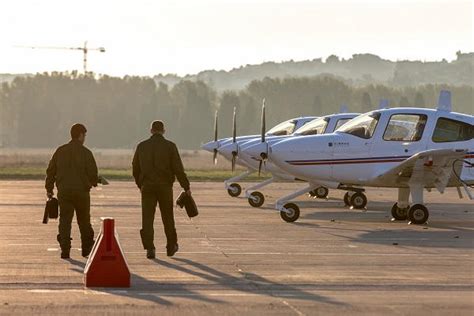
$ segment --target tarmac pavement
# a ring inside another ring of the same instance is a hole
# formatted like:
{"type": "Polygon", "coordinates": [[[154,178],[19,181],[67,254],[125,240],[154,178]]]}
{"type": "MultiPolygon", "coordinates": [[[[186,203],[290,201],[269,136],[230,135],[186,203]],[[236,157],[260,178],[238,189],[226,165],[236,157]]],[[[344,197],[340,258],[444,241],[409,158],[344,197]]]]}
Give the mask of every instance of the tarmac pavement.
{"type": "MultiPolygon", "coordinates": [[[[420,226],[391,221],[390,210],[397,196],[395,189],[368,189],[369,204],[366,212],[343,208],[342,192],[330,191],[329,200],[314,200],[304,196],[298,199],[302,217],[295,223],[285,223],[272,208],[275,199],[305,185],[276,183],[263,190],[267,201],[262,209],[251,208],[245,198],[230,198],[220,183],[192,183],[192,190],[201,215],[191,221],[181,209],[175,211],[180,250],[173,258],[166,257],[164,235],[158,211],[155,227],[156,260],[146,260],[139,236],[141,217],[139,193],[131,182],[118,182],[92,191],[92,210],[93,226],[97,234],[100,228],[100,217],[114,217],[121,244],[132,273],[132,287],[128,289],[85,288],[83,284],[83,270],[86,260],[80,256],[80,240],[77,224],[73,224],[73,247],[70,260],[62,260],[56,240],[57,221],[52,221],[47,225],[41,224],[45,200],[45,194],[42,181],[0,181],[0,315],[34,314],[61,315],[69,314],[132,315],[154,314],[227,315],[326,315],[346,313],[366,315],[375,314],[472,314],[474,309],[474,203],[465,198],[460,201],[455,190],[449,189],[445,194],[427,193],[425,199],[431,215],[428,224],[420,226]]],[[[175,197],[180,192],[176,186],[175,197]]]]}

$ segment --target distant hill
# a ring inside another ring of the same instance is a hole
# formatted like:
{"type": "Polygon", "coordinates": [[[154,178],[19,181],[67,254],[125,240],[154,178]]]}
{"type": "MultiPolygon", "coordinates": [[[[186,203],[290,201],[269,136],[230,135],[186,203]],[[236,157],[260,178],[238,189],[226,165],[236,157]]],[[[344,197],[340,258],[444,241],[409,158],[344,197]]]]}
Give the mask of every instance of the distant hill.
{"type": "Polygon", "coordinates": [[[398,87],[402,87],[427,84],[469,85],[474,86],[474,53],[466,53],[456,52],[457,58],[450,62],[445,60],[437,62],[409,61],[392,61],[383,59],[376,55],[370,54],[356,54],[346,60],[333,55],[328,57],[325,61],[318,59],[300,61],[296,62],[292,60],[279,63],[267,62],[256,65],[247,65],[227,71],[207,70],[194,75],[189,75],[182,77],[172,74],[158,75],[153,78],[157,83],[162,82],[170,86],[174,85],[183,79],[194,81],[201,80],[218,91],[244,89],[252,80],[260,80],[266,77],[274,78],[297,77],[311,77],[323,74],[330,74],[343,80],[349,84],[359,86],[370,84],[383,84],[398,87]]]}

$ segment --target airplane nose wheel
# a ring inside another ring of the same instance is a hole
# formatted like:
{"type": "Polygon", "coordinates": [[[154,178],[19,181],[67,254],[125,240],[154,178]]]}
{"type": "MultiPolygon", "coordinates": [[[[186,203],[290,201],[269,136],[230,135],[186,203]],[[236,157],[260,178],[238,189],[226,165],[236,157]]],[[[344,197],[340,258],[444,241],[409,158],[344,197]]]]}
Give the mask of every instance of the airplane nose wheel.
{"type": "Polygon", "coordinates": [[[241,194],[242,190],[241,186],[240,185],[236,183],[232,183],[227,190],[229,195],[232,197],[237,197],[241,194]]]}
{"type": "Polygon", "coordinates": [[[310,196],[314,198],[314,197],[320,199],[324,199],[328,196],[329,190],[325,187],[323,187],[321,186],[309,192],[310,196]]]}
{"type": "Polygon", "coordinates": [[[429,214],[428,210],[424,205],[420,204],[414,204],[408,211],[408,217],[409,223],[414,224],[424,224],[428,220],[429,214]]]}
{"type": "Polygon", "coordinates": [[[296,204],[292,203],[288,203],[283,206],[286,211],[280,211],[280,215],[283,220],[287,222],[292,222],[296,221],[299,217],[300,216],[300,212],[299,208],[296,204]]]}
{"type": "Polygon", "coordinates": [[[350,198],[350,204],[352,208],[357,209],[363,209],[366,207],[367,203],[367,198],[364,194],[360,192],[355,192],[350,198]]]}
{"type": "Polygon", "coordinates": [[[397,220],[406,220],[408,216],[408,213],[409,207],[403,208],[398,207],[398,203],[395,203],[392,208],[391,210],[391,214],[394,219],[397,220]]]}
{"type": "Polygon", "coordinates": [[[255,208],[261,207],[264,203],[265,199],[263,194],[261,192],[255,191],[251,193],[248,199],[249,204],[253,207],[257,207],[255,208]]]}

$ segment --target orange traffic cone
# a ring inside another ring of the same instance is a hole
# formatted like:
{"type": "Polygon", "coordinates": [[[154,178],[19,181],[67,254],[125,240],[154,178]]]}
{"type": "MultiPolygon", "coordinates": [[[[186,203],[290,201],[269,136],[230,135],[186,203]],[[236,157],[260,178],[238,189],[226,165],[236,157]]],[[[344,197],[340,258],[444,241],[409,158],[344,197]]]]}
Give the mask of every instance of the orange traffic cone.
{"type": "Polygon", "coordinates": [[[119,242],[117,233],[115,231],[115,223],[113,218],[102,218],[102,228],[97,238],[86,264],[84,272],[84,281],[86,287],[130,287],[130,282],[131,278],[130,271],[119,242]]]}

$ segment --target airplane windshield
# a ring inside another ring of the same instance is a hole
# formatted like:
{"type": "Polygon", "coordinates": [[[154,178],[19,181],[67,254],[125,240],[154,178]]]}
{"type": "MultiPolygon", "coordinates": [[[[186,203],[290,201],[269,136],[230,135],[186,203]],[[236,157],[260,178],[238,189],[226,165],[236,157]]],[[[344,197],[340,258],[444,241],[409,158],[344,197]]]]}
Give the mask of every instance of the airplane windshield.
{"type": "Polygon", "coordinates": [[[270,129],[267,133],[269,135],[276,136],[289,135],[293,133],[296,124],[294,120],[290,120],[281,123],[274,127],[270,129]]]}
{"type": "Polygon", "coordinates": [[[299,135],[311,135],[322,134],[324,133],[329,121],[329,118],[318,118],[306,124],[300,128],[296,130],[294,134],[299,135]]]}
{"type": "Polygon", "coordinates": [[[363,138],[368,139],[372,137],[380,117],[380,113],[376,112],[371,112],[373,113],[364,114],[357,117],[340,127],[337,131],[353,135],[359,137],[363,138]]]}

